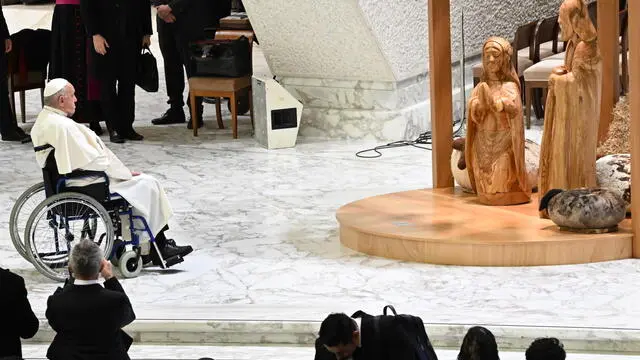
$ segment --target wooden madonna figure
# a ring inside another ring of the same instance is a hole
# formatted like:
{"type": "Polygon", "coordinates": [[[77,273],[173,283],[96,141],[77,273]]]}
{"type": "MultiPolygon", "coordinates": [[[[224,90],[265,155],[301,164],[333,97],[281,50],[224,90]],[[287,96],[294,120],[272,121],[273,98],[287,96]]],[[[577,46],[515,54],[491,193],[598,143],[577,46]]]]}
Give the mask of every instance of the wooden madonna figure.
{"type": "Polygon", "coordinates": [[[555,68],[549,79],[548,93],[545,112],[539,171],[539,194],[544,195],[551,189],[561,189],[566,190],[596,186],[596,174],[595,170],[601,93],[602,71],[601,58],[597,40],[597,32],[591,20],[584,0],[564,0],[559,11],[559,23],[561,30],[561,39],[567,42],[564,65],[555,68]]]}
{"type": "Polygon", "coordinates": [[[529,202],[531,197],[531,187],[527,182],[525,162],[524,132],[520,82],[512,62],[513,50],[509,42],[503,38],[491,37],[483,45],[483,74],[478,85],[474,88],[469,101],[469,110],[465,150],[468,172],[472,187],[481,203],[489,205],[511,205],[529,202]]]}

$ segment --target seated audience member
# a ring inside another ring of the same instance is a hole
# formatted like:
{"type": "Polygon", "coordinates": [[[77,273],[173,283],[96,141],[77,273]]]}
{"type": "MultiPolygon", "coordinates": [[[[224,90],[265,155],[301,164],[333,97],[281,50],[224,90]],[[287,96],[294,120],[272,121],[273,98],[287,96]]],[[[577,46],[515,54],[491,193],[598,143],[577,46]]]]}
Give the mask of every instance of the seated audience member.
{"type": "Polygon", "coordinates": [[[533,341],[528,348],[525,353],[526,360],[565,360],[566,356],[566,353],[561,342],[556,338],[540,338],[533,341]]]}
{"type": "Polygon", "coordinates": [[[46,316],[51,327],[57,333],[47,352],[47,358],[51,360],[130,360],[127,352],[133,340],[121,329],[135,320],[135,315],[128,297],[112,272],[111,263],[107,261],[98,245],[90,240],[84,239],[73,247],[69,260],[69,269],[72,276],[63,288],[59,288],[48,298],[46,316]],[[105,279],[102,287],[98,281],[100,274],[105,279]]]}
{"type": "Polygon", "coordinates": [[[319,337],[315,343],[315,360],[342,360],[346,359],[361,360],[411,360],[416,359],[414,350],[402,328],[395,323],[394,316],[372,316],[360,311],[350,317],[343,313],[332,313],[322,322],[319,333],[319,337]]]}
{"type": "MultiPolygon", "coordinates": [[[[74,87],[64,79],[52,79],[44,89],[45,106],[38,116],[31,132],[34,147],[49,145],[53,147],[59,174],[68,174],[75,170],[105,171],[109,179],[109,187],[111,192],[119,194],[132,205],[134,214],[145,218],[156,239],[159,250],[165,260],[174,257],[184,257],[193,251],[192,246],[177,246],[173,240],[166,238],[165,231],[169,220],[173,214],[169,201],[161,184],[151,176],[132,171],[128,168],[113,154],[93,131],[69,118],[75,111],[76,100],[74,87]]],[[[36,151],[36,159],[41,167],[45,167],[46,160],[51,149],[36,151]]],[[[160,259],[151,245],[151,256],[142,256],[145,263],[152,261],[156,265],[160,265],[160,259]]],[[[88,185],[97,179],[69,180],[68,185],[79,186],[88,185]]]]}
{"type": "Polygon", "coordinates": [[[0,359],[21,359],[22,357],[20,338],[26,339],[31,338],[36,334],[39,328],[39,322],[31,307],[27,296],[27,292],[24,281],[22,277],[0,267],[0,318],[4,325],[3,336],[0,336],[0,359]]]}
{"type": "Polygon", "coordinates": [[[469,329],[463,340],[457,359],[460,360],[499,360],[498,347],[494,336],[487,328],[476,326],[469,329]]]}

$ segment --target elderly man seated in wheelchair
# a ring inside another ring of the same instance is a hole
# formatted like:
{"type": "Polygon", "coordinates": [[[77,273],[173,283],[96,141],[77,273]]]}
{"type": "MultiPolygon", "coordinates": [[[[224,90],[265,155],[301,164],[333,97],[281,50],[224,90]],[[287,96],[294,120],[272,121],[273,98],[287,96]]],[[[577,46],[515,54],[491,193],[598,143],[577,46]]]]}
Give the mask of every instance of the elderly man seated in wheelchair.
{"type": "MultiPolygon", "coordinates": [[[[72,246],[69,239],[82,240],[69,231],[69,222],[74,219],[81,219],[81,238],[91,237],[100,244],[112,261],[121,263],[120,271],[138,273],[141,267],[137,264],[152,264],[166,268],[183,261],[183,257],[192,252],[192,246],[177,246],[175,242],[165,236],[168,222],[173,213],[163,188],[159,182],[151,176],[131,171],[111,152],[93,131],[69,118],[75,111],[75,88],[65,79],[52,79],[44,90],[45,104],[31,131],[37,162],[43,170],[47,201],[53,196],[63,196],[73,191],[75,203],[81,203],[82,212],[70,214],[69,209],[59,210],[63,206],[52,200],[48,202],[47,220],[54,214],[64,213],[57,225],[66,224],[66,234],[62,236],[72,246]],[[97,220],[102,220],[103,230],[97,231],[97,220]],[[133,251],[126,251],[126,245],[133,245],[133,251]]],[[[30,249],[29,253],[39,257],[42,251],[30,249]]],[[[59,236],[55,235],[56,249],[59,236]]],[[[28,246],[31,241],[24,239],[28,246]]]]}

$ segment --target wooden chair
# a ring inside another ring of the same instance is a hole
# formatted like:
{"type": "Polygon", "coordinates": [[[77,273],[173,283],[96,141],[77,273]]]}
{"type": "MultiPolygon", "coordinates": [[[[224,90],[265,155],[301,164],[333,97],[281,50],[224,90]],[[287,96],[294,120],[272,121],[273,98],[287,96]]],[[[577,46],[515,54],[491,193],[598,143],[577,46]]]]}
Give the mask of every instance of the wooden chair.
{"type": "MultiPolygon", "coordinates": [[[[538,22],[538,20],[523,25],[517,28],[512,45],[514,53],[512,61],[522,83],[523,71],[533,64],[535,32],[538,22]]],[[[474,82],[474,86],[477,85],[482,74],[482,61],[472,67],[474,82]]]]}
{"type": "Polygon", "coordinates": [[[50,31],[41,29],[37,30],[25,29],[11,35],[13,49],[8,55],[8,70],[7,74],[8,78],[10,103],[14,116],[17,114],[14,93],[19,92],[20,99],[21,119],[24,124],[26,121],[26,109],[25,92],[34,89],[40,89],[41,101],[44,107],[44,90],[47,77],[47,68],[49,56],[50,42],[50,31]]]}
{"type": "MultiPolygon", "coordinates": [[[[523,75],[524,79],[525,99],[525,114],[526,128],[529,129],[531,125],[531,111],[533,95],[533,90],[540,89],[541,94],[540,99],[541,103],[548,86],[548,79],[553,69],[557,66],[564,64],[564,57],[565,53],[558,53],[558,54],[548,57],[526,69],[523,75]]],[[[542,112],[542,118],[544,115],[542,112]]]]}
{"type": "MultiPolygon", "coordinates": [[[[538,63],[542,60],[558,53],[558,40],[560,29],[558,21],[558,16],[553,16],[542,20],[539,25],[535,35],[534,46],[534,55],[533,59],[534,65],[538,63]]],[[[533,99],[533,105],[536,117],[539,118],[543,118],[543,106],[542,101],[543,93],[540,89],[536,89],[533,99]]],[[[526,88],[527,82],[526,69],[523,73],[524,83],[525,102],[526,102],[527,90],[526,88]]]]}
{"type": "MultiPolygon", "coordinates": [[[[229,98],[230,109],[232,118],[232,130],[234,139],[238,138],[237,123],[237,100],[240,93],[247,90],[249,94],[249,108],[252,125],[253,128],[253,110],[251,84],[252,78],[252,74],[237,78],[223,77],[191,77],[189,80],[189,96],[191,107],[191,116],[194,136],[198,135],[198,122],[196,102],[196,97],[207,97],[216,99],[216,117],[218,125],[220,129],[224,128],[221,112],[221,98],[229,98]]],[[[223,30],[216,32],[215,40],[232,40],[244,36],[249,39],[250,53],[252,55],[253,31],[243,31],[223,30]]]]}
{"type": "Polygon", "coordinates": [[[629,92],[629,48],[628,25],[628,14],[626,9],[621,12],[622,17],[620,18],[621,36],[621,43],[620,47],[621,49],[620,56],[620,94],[624,95],[629,92]]]}

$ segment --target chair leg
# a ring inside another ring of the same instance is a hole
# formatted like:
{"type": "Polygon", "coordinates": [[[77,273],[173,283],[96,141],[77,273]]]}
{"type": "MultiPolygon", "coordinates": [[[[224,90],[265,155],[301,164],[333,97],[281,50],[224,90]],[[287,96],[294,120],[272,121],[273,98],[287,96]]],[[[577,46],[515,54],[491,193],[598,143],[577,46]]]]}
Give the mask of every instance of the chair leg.
{"type": "Polygon", "coordinates": [[[20,91],[21,112],[22,122],[22,123],[26,123],[26,106],[25,95],[25,91],[20,91]]]}
{"type": "Polygon", "coordinates": [[[216,99],[216,117],[219,128],[220,129],[224,129],[224,125],[222,120],[221,107],[221,99],[222,98],[218,97],[216,99]]]}
{"type": "Polygon", "coordinates": [[[532,90],[530,86],[529,86],[525,83],[524,88],[525,86],[525,110],[526,128],[530,130],[531,124],[531,103],[532,93],[531,95],[532,90]]]}
{"type": "Polygon", "coordinates": [[[40,91],[41,102],[41,106],[44,107],[44,88],[41,88],[40,91]]]}
{"type": "Polygon", "coordinates": [[[15,93],[14,93],[11,88],[9,91],[9,97],[10,107],[12,112],[13,120],[17,122],[17,116],[15,100],[15,93]]]}
{"type": "Polygon", "coordinates": [[[252,95],[252,90],[250,87],[249,92],[249,107],[251,123],[252,127],[252,131],[255,131],[254,120],[253,104],[252,95]]]}
{"type": "Polygon", "coordinates": [[[189,96],[189,98],[191,106],[191,117],[193,129],[193,134],[194,136],[198,136],[198,124],[196,102],[196,97],[194,93],[195,92],[190,91],[189,96]]]}
{"type": "Polygon", "coordinates": [[[231,107],[232,123],[233,138],[236,139],[238,138],[237,123],[237,111],[236,92],[232,93],[230,99],[229,99],[231,107]]]}

